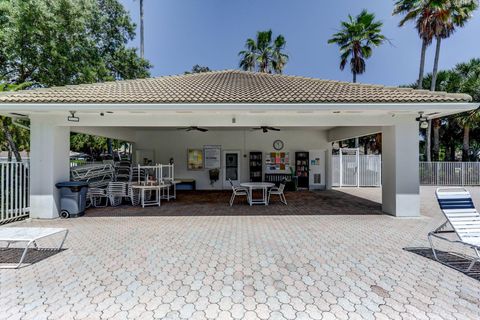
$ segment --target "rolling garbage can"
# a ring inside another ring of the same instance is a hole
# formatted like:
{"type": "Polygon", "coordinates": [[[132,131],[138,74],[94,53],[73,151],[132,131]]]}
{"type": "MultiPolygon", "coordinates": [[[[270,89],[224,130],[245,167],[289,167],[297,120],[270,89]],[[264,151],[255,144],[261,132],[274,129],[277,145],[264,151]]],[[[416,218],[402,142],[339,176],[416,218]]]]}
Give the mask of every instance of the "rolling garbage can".
{"type": "Polygon", "coordinates": [[[65,182],[60,182],[55,185],[60,191],[60,204],[61,210],[60,215],[62,218],[77,217],[83,215],[85,211],[86,205],[86,198],[88,187],[88,183],[84,182],[76,182],[69,181],[65,182]]]}

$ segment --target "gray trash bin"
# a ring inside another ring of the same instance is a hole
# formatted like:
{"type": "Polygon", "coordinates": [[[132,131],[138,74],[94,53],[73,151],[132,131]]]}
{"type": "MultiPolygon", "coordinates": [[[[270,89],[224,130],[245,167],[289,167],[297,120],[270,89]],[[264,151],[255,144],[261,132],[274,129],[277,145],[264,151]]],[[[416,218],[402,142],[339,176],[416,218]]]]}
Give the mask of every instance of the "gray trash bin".
{"type": "Polygon", "coordinates": [[[83,215],[85,211],[86,205],[86,198],[88,187],[88,183],[84,182],[73,182],[70,181],[66,182],[60,182],[56,184],[56,188],[60,189],[60,205],[61,209],[60,216],[63,218],[75,217],[83,215]]]}

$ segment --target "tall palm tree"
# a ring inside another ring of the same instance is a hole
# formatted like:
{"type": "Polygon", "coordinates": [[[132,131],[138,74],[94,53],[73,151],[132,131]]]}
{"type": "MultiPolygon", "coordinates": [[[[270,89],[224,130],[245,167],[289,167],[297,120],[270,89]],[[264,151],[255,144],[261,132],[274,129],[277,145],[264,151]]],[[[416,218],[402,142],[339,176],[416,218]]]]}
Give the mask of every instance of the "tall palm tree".
{"type": "Polygon", "coordinates": [[[350,68],[353,75],[353,82],[356,82],[358,74],[363,74],[366,69],[366,59],[370,58],[374,47],[378,47],[386,41],[386,37],[380,33],[383,23],[379,21],[375,21],[375,15],[364,10],[359,15],[354,18],[349,14],[348,21],[341,22],[342,27],[340,31],[334,34],[332,38],[328,40],[328,43],[333,43],[339,45],[341,56],[340,69],[343,70],[348,62],[350,63],[350,68]]]}
{"type": "Polygon", "coordinates": [[[419,74],[417,82],[417,88],[420,89],[423,87],[423,83],[426,51],[428,46],[433,42],[434,32],[431,22],[432,11],[429,5],[429,0],[398,0],[395,4],[393,14],[398,15],[400,14],[404,16],[398,26],[403,27],[408,21],[413,21],[418,34],[422,42],[420,61],[419,74]]]}
{"type": "Polygon", "coordinates": [[[432,76],[431,91],[435,91],[436,87],[436,77],[437,77],[441,43],[442,39],[448,38],[453,34],[457,27],[463,27],[468,20],[472,17],[472,13],[478,8],[478,0],[430,0],[429,3],[434,13],[431,18],[436,42],[436,46],[433,71],[432,76]]]}
{"type": "MultiPolygon", "coordinates": [[[[428,4],[432,11],[430,18],[430,24],[434,32],[434,36],[436,41],[435,55],[430,90],[435,92],[437,84],[437,78],[441,44],[442,40],[450,37],[454,32],[456,27],[463,27],[466,22],[471,18],[473,11],[477,9],[478,5],[478,0],[429,0],[428,4]]],[[[440,119],[435,119],[432,121],[433,139],[433,160],[439,160],[440,133],[439,133],[441,125],[440,119]]]]}
{"type": "Polygon", "coordinates": [[[268,30],[266,31],[258,31],[255,39],[250,38],[246,40],[245,49],[239,52],[239,56],[241,57],[239,65],[243,70],[250,71],[255,71],[266,73],[271,73],[273,72],[281,74],[290,57],[284,52],[286,45],[286,41],[283,35],[279,35],[273,40],[272,30],[268,30]]]}

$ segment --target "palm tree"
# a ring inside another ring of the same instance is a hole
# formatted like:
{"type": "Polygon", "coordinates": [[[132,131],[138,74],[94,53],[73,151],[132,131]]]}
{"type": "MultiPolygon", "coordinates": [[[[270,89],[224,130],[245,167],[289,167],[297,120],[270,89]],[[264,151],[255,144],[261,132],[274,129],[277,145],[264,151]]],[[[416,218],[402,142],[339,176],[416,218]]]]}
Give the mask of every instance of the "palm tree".
{"type": "Polygon", "coordinates": [[[250,38],[246,40],[245,49],[239,52],[239,56],[241,57],[239,67],[246,71],[256,71],[266,73],[271,73],[273,72],[281,74],[288,61],[289,57],[284,51],[286,44],[285,36],[279,35],[272,41],[272,30],[257,32],[256,39],[250,38]]]}
{"type": "MultiPolygon", "coordinates": [[[[471,95],[474,101],[480,101],[480,59],[473,59],[466,63],[457,64],[454,69],[454,72],[459,80],[460,84],[458,86],[458,92],[462,92],[471,95]]],[[[480,126],[480,110],[479,109],[461,114],[457,119],[458,123],[462,126],[463,130],[462,157],[462,161],[469,161],[470,155],[469,156],[470,148],[470,133],[471,129],[480,126]]]]}
{"type": "Polygon", "coordinates": [[[282,74],[284,68],[289,58],[287,54],[283,53],[283,49],[284,50],[286,45],[286,41],[284,37],[280,35],[275,39],[274,44],[272,58],[273,58],[272,62],[272,66],[275,73],[282,74]]]}
{"type": "Polygon", "coordinates": [[[407,22],[412,21],[414,22],[419,36],[422,41],[422,45],[420,59],[419,75],[417,82],[417,88],[420,89],[423,87],[423,82],[426,51],[428,46],[432,43],[434,35],[434,31],[432,27],[431,20],[432,11],[427,0],[398,0],[395,4],[393,14],[396,15],[400,14],[404,15],[398,26],[403,27],[407,22]]]}
{"type": "Polygon", "coordinates": [[[375,15],[364,10],[359,15],[354,18],[349,14],[348,21],[341,22],[342,27],[340,31],[334,34],[332,38],[327,42],[337,44],[340,48],[341,57],[340,68],[342,71],[348,62],[350,62],[350,68],[353,75],[353,81],[355,84],[358,74],[363,74],[366,68],[366,64],[365,60],[372,56],[373,47],[378,47],[386,41],[386,37],[380,33],[383,23],[379,21],[375,21],[375,15]]]}
{"type": "Polygon", "coordinates": [[[436,79],[437,75],[441,44],[442,39],[445,39],[451,36],[454,32],[456,27],[463,27],[468,20],[472,17],[472,13],[478,8],[478,0],[431,0],[429,3],[434,13],[431,18],[436,41],[436,48],[432,76],[431,91],[435,91],[436,87],[436,79]]]}

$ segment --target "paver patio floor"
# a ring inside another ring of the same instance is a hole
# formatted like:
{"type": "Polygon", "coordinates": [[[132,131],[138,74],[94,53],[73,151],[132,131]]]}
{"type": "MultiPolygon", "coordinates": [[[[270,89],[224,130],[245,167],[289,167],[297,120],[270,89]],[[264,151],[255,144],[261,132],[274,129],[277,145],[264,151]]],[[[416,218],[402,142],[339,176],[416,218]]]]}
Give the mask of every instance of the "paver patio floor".
{"type": "MultiPolygon", "coordinates": [[[[427,246],[426,234],[443,220],[433,195],[433,188],[422,188],[422,218],[403,219],[377,214],[378,204],[372,204],[372,214],[341,214],[342,205],[348,208],[352,202],[369,207],[372,202],[343,195],[334,215],[301,213],[306,207],[296,209],[298,213],[274,215],[261,214],[262,208],[252,208],[256,214],[194,214],[195,207],[181,206],[181,199],[169,209],[168,205],[159,209],[183,211],[173,215],[136,215],[102,216],[98,213],[77,219],[21,222],[16,226],[68,227],[70,231],[65,250],[20,270],[0,270],[0,319],[147,319],[151,318],[186,319],[375,319],[480,319],[480,282],[435,262],[403,250],[406,246],[427,246]]],[[[373,201],[379,200],[380,189],[346,189],[342,191],[373,201]]],[[[478,207],[480,204],[480,188],[472,189],[478,207]]],[[[322,200],[313,199],[313,206],[322,207],[322,200]]],[[[122,208],[108,208],[111,215],[122,208]]]]}

